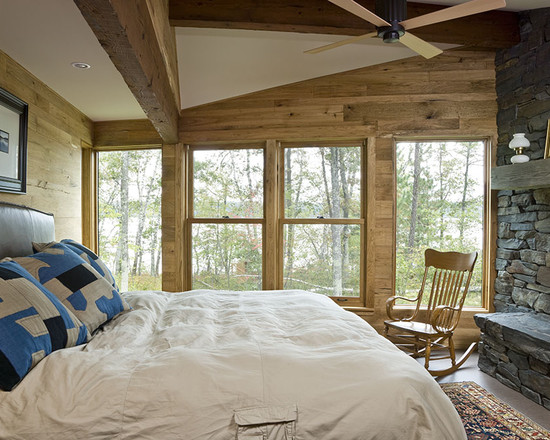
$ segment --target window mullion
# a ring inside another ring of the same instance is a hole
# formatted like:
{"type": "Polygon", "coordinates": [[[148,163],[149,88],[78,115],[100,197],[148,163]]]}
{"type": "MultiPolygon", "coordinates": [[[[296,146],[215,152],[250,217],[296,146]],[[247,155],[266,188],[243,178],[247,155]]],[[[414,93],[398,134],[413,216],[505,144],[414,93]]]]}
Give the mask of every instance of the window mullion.
{"type": "Polygon", "coordinates": [[[263,247],[263,288],[267,290],[280,288],[278,282],[279,253],[278,232],[279,208],[279,197],[278,178],[277,173],[279,158],[277,142],[274,140],[267,140],[264,158],[264,210],[263,247]]]}

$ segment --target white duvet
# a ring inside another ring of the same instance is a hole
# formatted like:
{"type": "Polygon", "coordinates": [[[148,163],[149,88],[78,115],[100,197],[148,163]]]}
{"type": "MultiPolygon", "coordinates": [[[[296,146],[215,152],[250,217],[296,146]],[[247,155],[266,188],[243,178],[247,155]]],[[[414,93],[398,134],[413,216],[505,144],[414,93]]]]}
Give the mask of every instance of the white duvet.
{"type": "Polygon", "coordinates": [[[134,309],[114,319],[86,345],[57,351],[41,361],[12,392],[0,392],[0,439],[62,440],[67,439],[299,439],[454,440],[467,439],[462,424],[452,404],[429,374],[414,360],[402,353],[353,313],[345,311],[324,296],[300,291],[226,292],[201,290],[176,294],[159,292],[132,292],[124,296],[134,309]]]}

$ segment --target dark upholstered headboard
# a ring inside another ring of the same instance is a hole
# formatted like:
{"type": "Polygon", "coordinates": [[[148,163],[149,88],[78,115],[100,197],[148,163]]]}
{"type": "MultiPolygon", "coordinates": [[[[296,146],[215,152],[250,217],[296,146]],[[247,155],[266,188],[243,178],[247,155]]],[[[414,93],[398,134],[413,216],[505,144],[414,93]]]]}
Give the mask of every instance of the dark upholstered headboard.
{"type": "Polygon", "coordinates": [[[19,205],[12,204],[5,202],[0,202],[0,259],[6,257],[12,257],[25,256],[33,253],[32,242],[49,242],[55,240],[55,231],[53,214],[48,214],[35,209],[19,205]]]}

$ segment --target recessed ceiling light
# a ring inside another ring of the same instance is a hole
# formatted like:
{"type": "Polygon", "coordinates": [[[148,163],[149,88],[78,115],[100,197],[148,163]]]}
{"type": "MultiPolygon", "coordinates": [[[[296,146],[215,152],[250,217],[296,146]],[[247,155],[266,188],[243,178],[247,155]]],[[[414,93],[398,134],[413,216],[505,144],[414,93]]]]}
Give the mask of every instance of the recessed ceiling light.
{"type": "Polygon", "coordinates": [[[80,69],[88,69],[92,67],[88,64],[83,62],[74,62],[70,64],[75,68],[80,69]]]}

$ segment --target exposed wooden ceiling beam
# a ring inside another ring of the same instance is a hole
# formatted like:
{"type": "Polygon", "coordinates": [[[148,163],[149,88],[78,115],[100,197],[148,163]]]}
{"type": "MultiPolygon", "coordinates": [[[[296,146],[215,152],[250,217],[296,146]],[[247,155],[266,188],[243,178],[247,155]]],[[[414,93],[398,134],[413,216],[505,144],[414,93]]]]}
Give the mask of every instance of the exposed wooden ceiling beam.
{"type": "Polygon", "coordinates": [[[165,25],[162,29],[162,18],[158,14],[159,10],[167,10],[161,4],[166,0],[74,0],[82,14],[141,106],[164,142],[169,144],[178,142],[179,99],[177,73],[175,69],[175,44],[167,43],[167,35],[173,37],[166,15],[164,19],[165,25]]]}
{"type": "MultiPolygon", "coordinates": [[[[334,5],[327,0],[169,0],[169,12],[171,26],[188,27],[262,30],[343,35],[355,36],[375,31],[375,27],[369,23],[334,5]]],[[[505,11],[493,11],[416,29],[414,35],[431,42],[457,44],[467,46],[485,48],[500,48],[513,46],[519,42],[519,34],[518,17],[516,13],[505,11]]],[[[426,14],[445,8],[442,6],[422,3],[408,2],[408,18],[426,14]]],[[[362,5],[374,12],[374,0],[358,0],[362,5]]]]}

